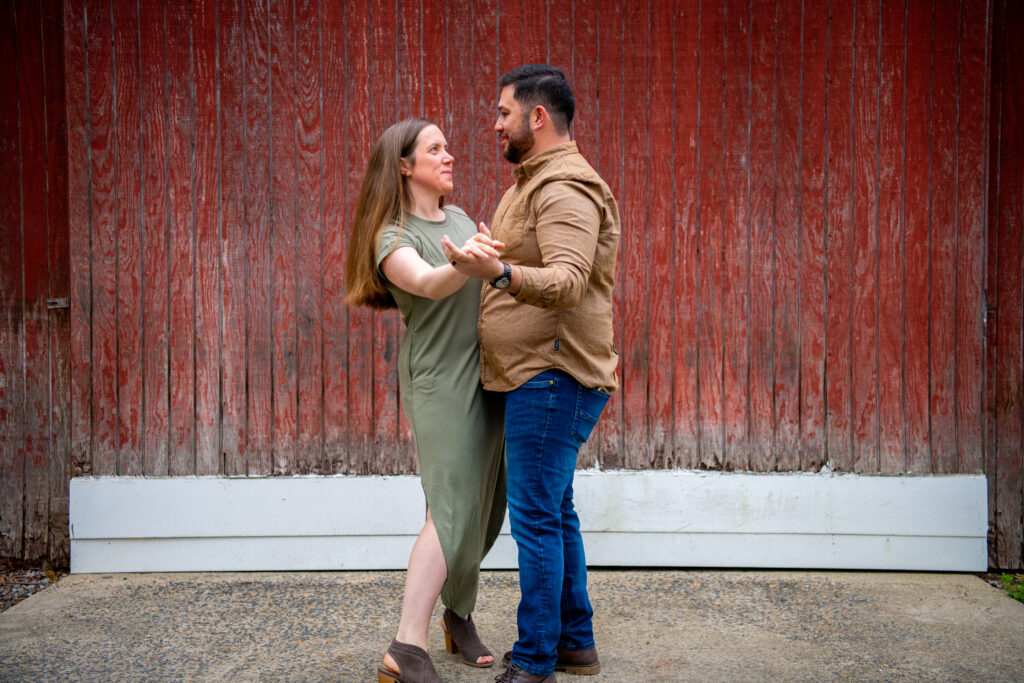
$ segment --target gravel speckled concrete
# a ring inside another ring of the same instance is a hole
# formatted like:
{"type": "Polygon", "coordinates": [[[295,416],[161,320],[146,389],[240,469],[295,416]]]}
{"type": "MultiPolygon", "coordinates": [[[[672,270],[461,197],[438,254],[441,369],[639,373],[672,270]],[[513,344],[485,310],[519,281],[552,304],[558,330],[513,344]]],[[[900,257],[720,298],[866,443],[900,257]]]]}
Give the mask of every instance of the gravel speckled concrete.
{"type": "MultiPolygon", "coordinates": [[[[1013,681],[1024,679],[1024,606],[974,575],[832,572],[698,571],[593,571],[589,578],[604,672],[595,678],[560,676],[561,681],[683,681],[962,680],[1013,681]]],[[[0,615],[0,681],[87,680],[91,681],[170,680],[251,681],[375,681],[374,670],[396,626],[404,572],[325,572],[307,573],[72,575],[0,615]]],[[[499,658],[515,637],[514,610],[519,593],[515,572],[485,572],[475,619],[482,636],[499,658]]],[[[499,669],[471,669],[444,652],[438,608],[430,636],[431,653],[445,681],[492,681],[499,669]]]]}

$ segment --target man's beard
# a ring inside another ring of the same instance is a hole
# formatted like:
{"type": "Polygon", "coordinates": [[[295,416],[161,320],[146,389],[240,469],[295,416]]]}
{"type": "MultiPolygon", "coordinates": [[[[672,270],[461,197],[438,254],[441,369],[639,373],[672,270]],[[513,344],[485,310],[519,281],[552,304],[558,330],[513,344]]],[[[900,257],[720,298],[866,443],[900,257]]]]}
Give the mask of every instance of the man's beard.
{"type": "Polygon", "coordinates": [[[519,163],[523,155],[533,147],[535,139],[533,134],[527,122],[523,122],[519,129],[513,132],[506,130],[506,136],[508,143],[503,155],[506,160],[514,164],[519,163]]]}

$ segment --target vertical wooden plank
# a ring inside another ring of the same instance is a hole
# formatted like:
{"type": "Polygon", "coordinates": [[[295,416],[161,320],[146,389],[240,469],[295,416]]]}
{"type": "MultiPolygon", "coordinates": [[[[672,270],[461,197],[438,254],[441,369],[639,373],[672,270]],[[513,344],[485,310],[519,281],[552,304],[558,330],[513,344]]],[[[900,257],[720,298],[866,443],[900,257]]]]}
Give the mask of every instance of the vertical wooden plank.
{"type": "MultiPolygon", "coordinates": [[[[91,222],[88,208],[91,204],[89,149],[89,115],[88,110],[89,88],[86,54],[85,0],[69,0],[63,4],[66,82],[82,84],[77,88],[67,88],[68,144],[68,197],[76,197],[78,201],[69,201],[70,317],[71,393],[71,476],[86,476],[92,473],[91,453],[93,376],[91,361],[91,324],[92,296],[91,289],[92,267],[90,255],[91,222]]],[[[4,88],[2,92],[9,93],[10,89],[4,88]]]]}
{"type": "Polygon", "coordinates": [[[774,399],[776,344],[773,321],[776,289],[774,189],[778,181],[775,155],[777,144],[777,91],[776,82],[778,51],[776,40],[778,30],[777,5],[776,0],[753,0],[750,15],[750,64],[749,249],[749,382],[750,468],[757,471],[777,470],[774,399]]]}
{"type": "MultiPolygon", "coordinates": [[[[46,134],[47,203],[46,212],[48,231],[47,253],[48,267],[47,297],[67,298],[69,294],[68,172],[67,121],[64,85],[65,81],[63,18],[63,3],[58,0],[48,0],[42,4],[43,63],[46,134]]],[[[47,555],[54,566],[68,566],[70,561],[69,539],[70,419],[71,386],[70,379],[69,313],[67,309],[54,309],[49,312],[48,323],[49,383],[48,427],[46,434],[49,452],[48,473],[49,497],[47,555]]]]}
{"type": "Polygon", "coordinates": [[[853,434],[851,467],[856,472],[877,472],[879,464],[878,431],[878,291],[879,178],[880,90],[879,32],[880,20],[878,0],[862,0],[856,4],[854,34],[853,133],[853,183],[851,312],[852,340],[851,374],[852,410],[851,418],[853,434]]]}
{"type": "Polygon", "coordinates": [[[881,49],[880,62],[878,192],[878,387],[879,473],[899,473],[905,471],[903,392],[903,373],[906,350],[904,346],[904,303],[903,270],[904,208],[903,157],[905,126],[905,109],[906,5],[894,3],[883,3],[881,17],[881,49]]]}
{"type": "Polygon", "coordinates": [[[985,302],[986,308],[984,384],[984,412],[985,468],[988,484],[988,566],[998,566],[997,499],[997,446],[996,377],[998,317],[1000,207],[1002,111],[1005,52],[1005,0],[995,0],[992,4],[990,32],[991,50],[989,59],[991,84],[989,98],[986,104],[990,122],[990,133],[987,138],[989,178],[986,190],[986,261],[985,302]]]}
{"type": "Polygon", "coordinates": [[[674,251],[679,234],[674,219],[674,192],[675,150],[680,148],[673,128],[675,108],[673,93],[674,82],[673,41],[673,0],[652,0],[649,4],[648,87],[649,109],[646,142],[648,202],[646,234],[648,246],[647,265],[639,279],[646,290],[648,329],[645,339],[648,362],[643,369],[648,388],[648,466],[662,468],[674,466],[673,393],[675,372],[673,340],[675,299],[674,294],[674,251]]]}
{"type": "Polygon", "coordinates": [[[956,293],[957,179],[956,175],[957,135],[957,106],[959,9],[957,0],[936,0],[933,17],[932,66],[932,90],[933,110],[931,144],[931,234],[929,259],[931,268],[929,341],[931,390],[929,398],[932,458],[931,471],[938,473],[957,472],[955,423],[956,371],[956,293]]]}
{"type": "Polygon", "coordinates": [[[220,215],[220,274],[223,335],[221,341],[221,451],[223,474],[233,476],[246,475],[246,296],[247,280],[245,204],[245,94],[247,83],[244,67],[245,53],[244,8],[241,0],[226,0],[218,4],[217,29],[218,86],[219,98],[218,126],[220,142],[218,152],[220,215]]]}
{"type": "Polygon", "coordinates": [[[198,0],[192,9],[193,22],[192,51],[195,104],[195,284],[196,300],[195,343],[196,475],[210,475],[222,472],[220,439],[221,419],[221,281],[220,194],[218,157],[219,139],[218,115],[217,0],[198,0]]]}
{"type": "MultiPolygon", "coordinates": [[[[348,79],[347,101],[351,103],[348,113],[347,133],[349,160],[347,217],[353,216],[368,157],[374,140],[372,130],[370,52],[369,41],[363,37],[370,34],[372,23],[364,3],[351,0],[346,5],[346,72],[348,79]]],[[[373,462],[373,325],[373,314],[365,308],[352,308],[349,315],[348,402],[348,436],[350,471],[361,474],[377,471],[373,462]]]]}
{"type": "Polygon", "coordinates": [[[498,76],[511,70],[522,64],[526,63],[523,48],[526,18],[524,14],[523,0],[513,2],[496,4],[497,29],[499,38],[498,43],[498,76]]]}
{"type": "Polygon", "coordinates": [[[471,97],[459,97],[460,69],[450,67],[448,76],[452,134],[448,141],[470,154],[471,173],[465,182],[458,182],[455,189],[456,202],[468,211],[470,216],[489,225],[500,196],[511,183],[511,165],[500,158],[494,126],[499,93],[498,80],[507,69],[502,69],[499,51],[506,41],[499,38],[508,31],[508,42],[519,42],[519,26],[513,25],[506,27],[495,0],[473,2],[469,12],[464,8],[454,7],[451,28],[456,39],[449,41],[448,61],[451,66],[462,64],[460,45],[470,45],[470,56],[473,61],[471,97]]]}
{"type": "Polygon", "coordinates": [[[93,473],[100,476],[117,474],[117,389],[116,322],[117,318],[116,259],[117,236],[115,194],[116,168],[114,145],[116,141],[112,52],[111,3],[93,0],[86,4],[89,93],[91,188],[90,213],[93,227],[91,244],[92,274],[92,358],[93,385],[92,398],[94,417],[92,448],[93,473]]]}
{"type": "MultiPolygon", "coordinates": [[[[624,34],[629,37],[629,49],[625,50],[623,66],[624,101],[630,104],[624,107],[621,123],[624,148],[636,153],[626,154],[623,165],[623,185],[621,197],[622,234],[620,242],[620,266],[616,289],[622,325],[620,366],[621,380],[620,396],[623,406],[624,466],[639,469],[649,467],[652,460],[651,442],[648,428],[649,410],[648,399],[649,346],[650,325],[648,303],[648,186],[654,179],[650,177],[647,160],[650,151],[648,135],[651,126],[648,63],[649,36],[648,31],[647,3],[632,6],[624,16],[624,34]]],[[[659,272],[656,277],[663,277],[665,273],[659,272]]]]}
{"type": "MultiPolygon", "coordinates": [[[[416,113],[436,123],[448,138],[451,136],[447,86],[449,69],[447,49],[451,5],[446,2],[423,2],[420,20],[422,58],[419,75],[419,94],[421,102],[417,102],[416,113]]],[[[450,138],[449,146],[458,163],[457,185],[468,183],[471,160],[466,149],[454,149],[450,138]]],[[[458,94],[461,99],[472,100],[472,88],[466,88],[458,94]]],[[[467,46],[463,44],[461,49],[465,50],[467,46]]]]}
{"type": "MultiPolygon", "coordinates": [[[[16,68],[0,69],[0,93],[4,106],[0,108],[0,143],[4,151],[0,158],[0,170],[5,178],[17,180],[4,183],[0,191],[0,241],[4,246],[0,251],[0,301],[3,317],[0,321],[0,376],[4,389],[0,394],[0,556],[15,558],[23,558],[25,463],[25,429],[24,408],[25,390],[23,345],[24,341],[22,213],[21,163],[19,72],[16,68]]],[[[17,22],[13,3],[3,6],[0,52],[0,63],[10,67],[19,63],[17,22]]]]}
{"type": "MultiPolygon", "coordinates": [[[[621,5],[613,0],[601,0],[597,7],[597,63],[599,91],[597,116],[598,148],[596,168],[619,202],[620,214],[624,211],[624,187],[622,119],[625,107],[624,84],[624,25],[621,5]]],[[[623,447],[623,393],[621,389],[624,351],[623,340],[623,322],[621,304],[622,261],[627,242],[627,226],[623,224],[621,230],[618,262],[616,267],[615,346],[619,359],[620,390],[615,393],[606,407],[599,425],[598,440],[598,463],[602,468],[611,469],[623,467],[625,453],[623,447]]]]}
{"type": "Polygon", "coordinates": [[[169,475],[195,474],[196,444],[195,385],[195,239],[194,130],[193,71],[191,49],[191,8],[173,4],[166,9],[168,127],[169,285],[170,441],[169,475]]]}
{"type": "Polygon", "coordinates": [[[853,108],[852,93],[854,65],[854,7],[852,3],[838,3],[830,8],[831,19],[829,31],[827,108],[826,227],[826,375],[827,455],[832,467],[840,471],[851,471],[853,467],[851,358],[852,348],[852,261],[853,251],[852,124],[853,108]]]}
{"type": "MultiPolygon", "coordinates": [[[[422,51],[422,3],[402,3],[396,8],[395,23],[395,94],[396,98],[395,117],[399,120],[421,115],[423,107],[422,72],[425,60],[422,51]]],[[[397,350],[405,330],[404,325],[397,314],[392,314],[392,331],[396,352],[390,372],[394,385],[395,407],[395,426],[392,447],[395,458],[411,471],[415,462],[412,432],[403,410],[397,374],[397,350]]],[[[443,133],[443,125],[439,125],[443,133]]]]}
{"type": "Polygon", "coordinates": [[[1021,332],[1024,327],[1024,188],[1024,164],[1020,152],[1023,146],[1021,116],[1024,111],[1024,52],[1018,39],[1024,29],[1024,10],[1019,3],[1007,2],[1005,6],[1005,43],[1003,47],[1001,125],[999,136],[998,231],[998,257],[996,334],[995,389],[996,454],[995,458],[996,498],[995,528],[996,566],[1003,568],[1023,567],[1022,547],[1024,543],[1022,485],[1022,448],[1024,441],[1024,345],[1021,332]]]}
{"type": "Polygon", "coordinates": [[[750,216],[750,121],[751,117],[750,70],[750,6],[748,1],[725,5],[724,65],[723,158],[722,234],[723,238],[722,265],[722,320],[723,374],[722,397],[724,430],[723,463],[727,469],[746,470],[750,468],[750,387],[749,378],[750,336],[750,267],[751,251],[750,216]]]}
{"type": "Polygon", "coordinates": [[[349,148],[345,127],[347,113],[352,105],[348,97],[345,55],[346,27],[345,4],[325,1],[321,6],[322,82],[322,108],[324,240],[324,294],[323,298],[324,350],[323,378],[324,384],[324,460],[320,470],[333,475],[347,471],[348,397],[348,315],[343,298],[344,267],[346,251],[346,227],[349,210],[348,177],[350,166],[359,166],[349,148]]]}
{"type": "Polygon", "coordinates": [[[673,219],[675,248],[672,256],[674,313],[673,334],[673,451],[672,461],[677,467],[695,468],[699,462],[698,344],[699,278],[699,216],[698,173],[701,153],[700,140],[700,88],[705,86],[700,80],[701,57],[700,52],[700,0],[674,0],[674,14],[669,23],[676,27],[673,31],[673,61],[675,65],[673,90],[674,132],[674,194],[673,219]]]}
{"type": "Polygon", "coordinates": [[[698,376],[699,398],[700,440],[699,467],[717,469],[724,463],[723,367],[724,363],[723,328],[724,227],[723,223],[725,151],[725,66],[724,43],[725,19],[723,6],[708,4],[700,8],[699,156],[698,182],[700,275],[698,325],[699,365],[698,376]]]}
{"type": "Polygon", "coordinates": [[[269,475],[272,471],[273,430],[273,379],[272,295],[273,289],[270,174],[271,170],[270,122],[272,113],[270,98],[269,17],[267,4],[263,2],[246,3],[244,20],[245,126],[245,207],[247,280],[246,285],[246,468],[249,475],[269,475]]]}
{"type": "Polygon", "coordinates": [[[142,256],[140,136],[141,115],[140,104],[140,58],[138,5],[116,1],[113,6],[113,64],[115,80],[115,118],[116,142],[115,146],[116,184],[115,194],[117,231],[116,258],[117,305],[116,309],[117,363],[118,473],[131,476],[144,474],[143,449],[144,428],[142,415],[143,401],[143,285],[142,256]]]}
{"type": "Polygon", "coordinates": [[[421,28],[423,4],[420,0],[405,0],[395,3],[395,20],[392,34],[395,52],[394,74],[396,91],[396,99],[393,117],[396,121],[415,116],[419,116],[422,109],[421,76],[422,64],[424,57],[421,46],[421,28]]]}
{"type": "Polygon", "coordinates": [[[37,3],[14,7],[17,54],[15,69],[20,141],[18,145],[20,164],[14,185],[20,189],[20,218],[14,225],[20,227],[20,240],[15,240],[20,256],[21,299],[14,307],[14,321],[20,320],[20,342],[13,351],[22,354],[24,389],[18,397],[24,433],[23,450],[23,488],[20,493],[23,521],[22,560],[35,561],[45,556],[48,544],[48,439],[44,438],[47,431],[49,375],[47,341],[47,313],[46,300],[48,275],[46,205],[46,146],[44,82],[40,7],[37,3]]]}
{"type": "Polygon", "coordinates": [[[982,427],[984,417],[982,401],[984,337],[984,241],[986,177],[986,158],[988,83],[988,3],[962,2],[960,6],[959,63],[959,108],[957,138],[958,204],[957,208],[956,353],[956,424],[958,473],[979,473],[984,471],[982,427]]]}
{"type": "Polygon", "coordinates": [[[143,325],[142,344],[145,351],[142,361],[143,371],[144,475],[165,476],[169,473],[169,375],[170,371],[168,317],[169,310],[168,291],[168,134],[166,78],[166,32],[164,7],[151,3],[139,3],[139,25],[142,32],[140,44],[141,78],[141,131],[142,271],[145,285],[142,289],[143,325]]]}
{"type": "MultiPolygon", "coordinates": [[[[385,473],[409,471],[410,464],[397,451],[399,403],[397,368],[398,353],[401,331],[397,311],[374,312],[372,329],[373,341],[369,361],[372,369],[374,460],[375,466],[385,473]]],[[[394,37],[397,24],[396,8],[391,0],[373,0],[371,4],[372,22],[370,44],[371,98],[370,97],[372,139],[376,140],[386,127],[398,120],[398,84],[396,78],[396,47],[394,37]]]]}
{"type": "Polygon", "coordinates": [[[299,435],[297,465],[293,473],[320,472],[322,456],[323,399],[322,393],[323,381],[322,353],[323,341],[323,245],[321,141],[319,20],[316,1],[300,0],[296,4],[296,95],[298,138],[297,181],[297,292],[299,435]]]}
{"type": "MultiPolygon", "coordinates": [[[[597,24],[598,18],[596,8],[585,0],[576,0],[569,5],[558,2],[558,15],[551,29],[554,42],[567,43],[571,53],[567,75],[573,88],[576,105],[572,133],[579,150],[592,166],[599,167],[598,128],[599,109],[598,94],[598,43],[597,24]],[[570,18],[566,26],[565,19],[567,13],[570,18]]],[[[582,446],[577,461],[577,468],[593,468],[598,461],[601,425],[610,419],[610,408],[606,408],[593,436],[582,446]]],[[[553,47],[555,57],[560,61],[566,59],[558,48],[553,47]]]]}
{"type": "Polygon", "coordinates": [[[825,411],[825,212],[826,141],[828,70],[828,4],[814,2],[803,2],[802,55],[800,226],[800,420],[801,450],[798,468],[802,471],[817,471],[826,462],[825,411]]]}
{"type": "MultiPolygon", "coordinates": [[[[547,0],[547,61],[563,70],[572,85],[579,106],[576,77],[577,73],[574,67],[574,53],[578,50],[592,50],[593,46],[584,46],[574,42],[574,21],[589,22],[593,20],[594,8],[589,6],[581,7],[580,17],[574,14],[574,0],[547,0]]],[[[578,74],[583,77],[583,68],[578,74]]],[[[592,67],[593,61],[587,66],[592,67]]]]}
{"type": "Polygon", "coordinates": [[[291,473],[296,464],[297,426],[297,390],[296,251],[296,136],[294,7],[293,0],[269,5],[270,103],[270,168],[271,250],[273,281],[271,290],[272,320],[273,451],[272,472],[276,474],[291,473]]]}
{"type": "Polygon", "coordinates": [[[522,34],[522,63],[549,63],[548,4],[547,0],[522,0],[521,28],[522,34]]]}
{"type": "Polygon", "coordinates": [[[904,339],[905,357],[904,382],[904,400],[906,439],[906,471],[918,473],[931,471],[931,456],[929,442],[929,286],[930,282],[929,245],[930,170],[929,141],[931,129],[931,73],[932,7],[923,3],[908,3],[907,28],[905,139],[904,161],[905,189],[904,279],[905,305],[904,339]]]}
{"type": "Polygon", "coordinates": [[[801,239],[802,219],[801,210],[802,74],[801,70],[802,38],[802,5],[794,2],[781,2],[777,4],[775,102],[775,175],[772,193],[774,204],[774,257],[775,262],[774,315],[774,363],[773,412],[775,429],[774,452],[775,467],[783,472],[799,470],[800,446],[800,400],[801,288],[803,273],[801,269],[801,239]]]}

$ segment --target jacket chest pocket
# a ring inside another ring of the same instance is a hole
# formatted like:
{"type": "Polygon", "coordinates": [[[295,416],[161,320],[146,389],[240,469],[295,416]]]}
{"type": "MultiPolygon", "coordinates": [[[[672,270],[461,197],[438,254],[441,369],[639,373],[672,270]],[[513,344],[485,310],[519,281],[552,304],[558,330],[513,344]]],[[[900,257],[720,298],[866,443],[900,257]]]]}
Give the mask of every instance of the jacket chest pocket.
{"type": "Polygon", "coordinates": [[[505,244],[504,253],[510,256],[517,255],[523,243],[529,216],[529,210],[528,201],[513,201],[504,213],[496,216],[500,223],[500,230],[496,231],[493,236],[505,244]]]}

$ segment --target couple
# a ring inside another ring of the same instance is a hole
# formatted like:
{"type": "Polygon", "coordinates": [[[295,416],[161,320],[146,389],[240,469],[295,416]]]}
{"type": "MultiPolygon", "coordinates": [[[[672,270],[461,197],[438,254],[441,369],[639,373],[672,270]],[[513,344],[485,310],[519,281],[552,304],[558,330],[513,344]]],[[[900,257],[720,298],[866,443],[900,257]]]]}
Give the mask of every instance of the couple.
{"type": "Polygon", "coordinates": [[[492,666],[495,658],[479,639],[471,615],[476,601],[480,563],[500,531],[507,499],[512,534],[517,543],[521,597],[517,614],[519,638],[502,663],[508,668],[495,680],[519,683],[555,680],[555,670],[591,675],[601,670],[594,641],[583,545],[571,492],[578,450],[589,435],[617,383],[612,335],[613,275],[619,236],[619,212],[608,187],[579,153],[569,133],[576,103],[564,73],[548,65],[524,65],[502,76],[496,129],[503,158],[515,164],[515,182],[499,202],[491,227],[475,226],[463,210],[443,204],[453,187],[452,160],[442,130],[425,119],[404,120],[385,131],[372,150],[355,215],[345,276],[349,303],[401,310],[406,329],[398,359],[404,410],[413,430],[427,505],[426,521],[411,551],[398,631],[378,671],[378,682],[440,681],[426,650],[429,619],[439,594],[446,608],[442,620],[447,649],[475,668],[492,666]]]}

